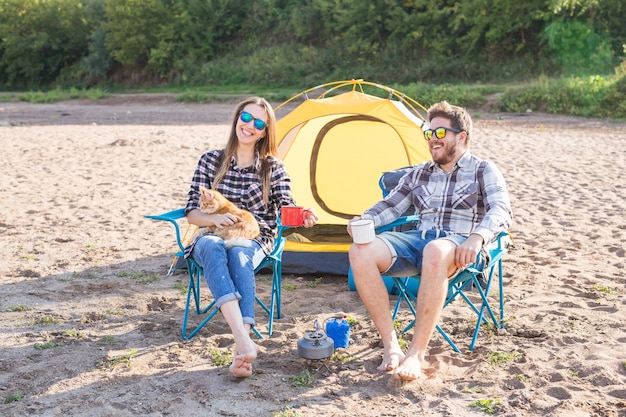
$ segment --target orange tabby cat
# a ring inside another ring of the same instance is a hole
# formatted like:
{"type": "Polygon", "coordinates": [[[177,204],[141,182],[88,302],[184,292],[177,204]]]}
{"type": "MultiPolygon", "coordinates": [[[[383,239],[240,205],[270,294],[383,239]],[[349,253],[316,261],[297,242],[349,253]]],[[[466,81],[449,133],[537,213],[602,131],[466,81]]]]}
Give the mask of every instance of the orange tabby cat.
{"type": "Polygon", "coordinates": [[[226,247],[239,246],[250,246],[249,240],[258,237],[260,233],[259,225],[252,213],[237,207],[219,192],[215,190],[210,190],[204,187],[200,187],[201,195],[199,201],[201,211],[208,214],[222,214],[229,213],[235,216],[239,220],[235,224],[221,228],[213,227],[211,229],[215,235],[222,238],[225,242],[226,247]]]}

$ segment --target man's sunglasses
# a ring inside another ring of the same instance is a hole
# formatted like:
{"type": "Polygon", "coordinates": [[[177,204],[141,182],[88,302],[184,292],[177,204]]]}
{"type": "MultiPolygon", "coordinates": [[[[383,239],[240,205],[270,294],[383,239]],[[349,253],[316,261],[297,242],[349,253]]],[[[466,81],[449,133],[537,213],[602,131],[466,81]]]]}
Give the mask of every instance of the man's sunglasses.
{"type": "Polygon", "coordinates": [[[250,121],[254,120],[254,126],[257,130],[261,131],[262,130],[266,127],[266,122],[260,119],[258,119],[254,118],[251,114],[245,111],[241,111],[240,116],[240,120],[245,123],[249,123],[250,121]]]}
{"type": "Polygon", "coordinates": [[[426,140],[427,141],[431,140],[434,134],[436,138],[441,139],[445,137],[447,132],[447,131],[451,131],[455,133],[459,133],[463,131],[457,129],[446,127],[440,127],[433,130],[434,129],[428,129],[424,131],[424,136],[426,140]]]}

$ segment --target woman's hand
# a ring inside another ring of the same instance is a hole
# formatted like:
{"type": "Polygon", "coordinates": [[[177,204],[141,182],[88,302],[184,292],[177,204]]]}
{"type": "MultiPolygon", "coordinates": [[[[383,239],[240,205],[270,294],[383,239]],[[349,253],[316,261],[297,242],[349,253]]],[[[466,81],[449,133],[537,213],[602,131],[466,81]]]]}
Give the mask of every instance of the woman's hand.
{"type": "Polygon", "coordinates": [[[306,228],[311,227],[315,225],[319,219],[317,215],[313,210],[314,209],[310,208],[304,211],[303,227],[304,226],[306,228]]]}
{"type": "Polygon", "coordinates": [[[222,228],[233,225],[238,222],[237,217],[230,213],[226,213],[224,214],[212,214],[212,222],[216,228],[222,228]]]}

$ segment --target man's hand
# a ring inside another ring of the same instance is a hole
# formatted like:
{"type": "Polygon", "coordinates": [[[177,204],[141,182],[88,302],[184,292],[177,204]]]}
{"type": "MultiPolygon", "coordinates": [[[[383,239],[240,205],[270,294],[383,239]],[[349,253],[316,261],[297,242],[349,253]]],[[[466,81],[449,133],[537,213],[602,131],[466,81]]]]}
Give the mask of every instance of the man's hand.
{"type": "Polygon", "coordinates": [[[351,222],[353,221],[362,219],[362,217],[360,216],[355,216],[348,222],[347,227],[347,231],[350,236],[351,237],[352,237],[351,222]]]}
{"type": "Polygon", "coordinates": [[[455,254],[455,263],[457,268],[461,269],[475,262],[477,254],[481,249],[483,245],[483,239],[481,235],[477,234],[470,234],[468,238],[456,249],[455,254]]]}

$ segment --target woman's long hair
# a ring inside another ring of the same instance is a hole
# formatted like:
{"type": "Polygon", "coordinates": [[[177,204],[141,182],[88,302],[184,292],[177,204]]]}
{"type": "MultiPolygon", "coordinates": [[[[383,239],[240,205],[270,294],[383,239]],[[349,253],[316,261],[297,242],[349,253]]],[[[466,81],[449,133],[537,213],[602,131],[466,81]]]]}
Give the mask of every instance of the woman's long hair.
{"type": "Polygon", "coordinates": [[[255,149],[259,154],[260,167],[257,167],[261,181],[263,196],[263,200],[266,205],[269,201],[269,195],[271,179],[271,165],[266,156],[274,156],[277,154],[276,123],[276,118],[272,107],[266,99],[259,97],[251,97],[237,104],[233,117],[228,141],[224,150],[224,157],[214,179],[214,183],[213,188],[216,189],[228,170],[232,157],[236,151],[238,143],[238,139],[236,133],[236,127],[240,113],[247,104],[255,104],[264,108],[268,116],[264,136],[256,142],[255,149]]]}

